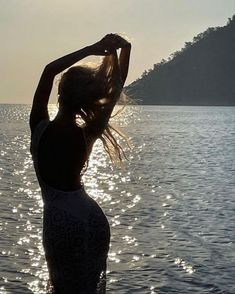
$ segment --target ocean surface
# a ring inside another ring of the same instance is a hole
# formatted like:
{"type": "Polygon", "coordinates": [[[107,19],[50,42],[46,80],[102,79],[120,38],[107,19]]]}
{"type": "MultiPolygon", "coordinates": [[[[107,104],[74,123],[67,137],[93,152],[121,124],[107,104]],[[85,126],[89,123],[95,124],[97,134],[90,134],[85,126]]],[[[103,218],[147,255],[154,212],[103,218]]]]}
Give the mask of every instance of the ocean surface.
{"type": "MultiPolygon", "coordinates": [[[[98,202],[106,214],[110,223],[112,235],[108,264],[108,274],[107,293],[116,294],[136,293],[167,294],[178,293],[182,294],[197,293],[230,294],[235,293],[235,107],[191,107],[159,106],[128,107],[118,123],[132,139],[133,151],[127,151],[128,160],[122,168],[111,166],[108,158],[103,154],[100,142],[96,143],[84,181],[87,192],[98,202]]],[[[42,244],[42,213],[43,205],[38,184],[35,175],[29,150],[30,134],[28,124],[30,105],[0,105],[0,257],[0,293],[44,293],[48,276],[42,244]]],[[[52,118],[57,110],[56,105],[50,105],[50,111],[52,118]]]]}

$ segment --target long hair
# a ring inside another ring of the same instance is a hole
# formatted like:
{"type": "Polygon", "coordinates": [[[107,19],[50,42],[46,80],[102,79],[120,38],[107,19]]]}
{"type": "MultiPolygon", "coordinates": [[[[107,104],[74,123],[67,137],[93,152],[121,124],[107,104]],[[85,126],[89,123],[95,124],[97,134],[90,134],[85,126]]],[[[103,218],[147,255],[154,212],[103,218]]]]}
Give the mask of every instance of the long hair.
{"type": "MultiPolygon", "coordinates": [[[[102,113],[103,109],[108,105],[114,101],[119,103],[122,105],[121,109],[123,109],[126,102],[126,96],[122,94],[122,88],[120,84],[120,79],[117,78],[117,67],[117,53],[104,57],[100,65],[95,68],[87,66],[74,66],[68,69],[62,76],[58,87],[59,103],[60,107],[66,108],[76,114],[79,119],[83,121],[84,125],[88,127],[92,126],[97,119],[102,113]]],[[[104,125],[96,126],[97,135],[102,141],[104,149],[113,163],[121,163],[123,159],[126,157],[122,147],[119,143],[117,137],[124,140],[128,143],[127,137],[119,130],[107,122],[104,125]],[[102,131],[98,131],[100,127],[102,131]]]]}

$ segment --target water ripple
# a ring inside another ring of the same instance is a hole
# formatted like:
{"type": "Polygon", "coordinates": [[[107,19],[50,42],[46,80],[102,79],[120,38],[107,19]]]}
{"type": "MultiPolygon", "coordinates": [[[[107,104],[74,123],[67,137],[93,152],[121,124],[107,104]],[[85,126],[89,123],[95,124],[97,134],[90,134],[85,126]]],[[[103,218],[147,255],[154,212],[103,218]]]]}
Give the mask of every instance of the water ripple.
{"type": "MultiPolygon", "coordinates": [[[[135,117],[130,119],[134,109],[128,111],[119,122],[120,127],[126,127],[132,137],[135,148],[129,156],[130,160],[124,168],[112,168],[109,159],[102,154],[101,142],[96,143],[89,167],[84,179],[88,193],[99,203],[109,219],[112,233],[108,262],[108,293],[155,293],[160,294],[183,293],[215,293],[222,294],[235,292],[234,276],[235,272],[235,198],[235,128],[234,108],[206,107],[144,107],[135,112],[135,117]],[[128,127],[128,121],[133,119],[135,123],[128,127]]],[[[32,162],[29,150],[30,139],[28,125],[29,106],[11,105],[1,105],[0,110],[1,114],[0,129],[1,159],[0,178],[1,185],[0,236],[1,242],[0,293],[45,293],[48,274],[42,244],[42,212],[43,206],[39,189],[32,166],[32,162]]],[[[56,114],[56,107],[51,104],[50,109],[52,115],[56,114]]]]}

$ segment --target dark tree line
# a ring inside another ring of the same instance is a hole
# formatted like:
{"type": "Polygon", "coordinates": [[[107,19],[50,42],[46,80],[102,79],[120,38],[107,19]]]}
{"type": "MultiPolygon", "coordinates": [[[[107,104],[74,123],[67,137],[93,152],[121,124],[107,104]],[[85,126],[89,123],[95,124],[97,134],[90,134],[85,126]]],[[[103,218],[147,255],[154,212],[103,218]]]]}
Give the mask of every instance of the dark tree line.
{"type": "Polygon", "coordinates": [[[192,42],[186,42],[184,47],[179,51],[174,52],[167,60],[163,60],[159,63],[153,65],[153,68],[143,73],[141,77],[125,88],[128,95],[144,104],[175,105],[235,105],[235,15],[229,19],[227,25],[223,27],[210,28],[194,37],[192,42]]]}

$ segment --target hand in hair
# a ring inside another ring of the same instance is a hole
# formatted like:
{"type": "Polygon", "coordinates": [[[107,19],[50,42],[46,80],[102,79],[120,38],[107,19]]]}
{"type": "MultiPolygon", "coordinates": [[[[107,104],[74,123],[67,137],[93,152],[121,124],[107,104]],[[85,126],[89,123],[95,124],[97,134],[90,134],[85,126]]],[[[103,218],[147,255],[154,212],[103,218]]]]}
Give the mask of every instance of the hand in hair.
{"type": "Polygon", "coordinates": [[[91,55],[104,55],[102,56],[113,54],[115,49],[116,50],[120,48],[124,48],[129,47],[132,45],[130,43],[119,35],[118,34],[114,34],[110,33],[112,34],[108,34],[99,41],[96,43],[90,46],[90,49],[91,55]]]}
{"type": "Polygon", "coordinates": [[[120,71],[119,75],[121,76],[122,84],[124,84],[127,75],[129,63],[129,59],[131,46],[127,47],[126,44],[129,43],[121,37],[115,34],[109,34],[102,38],[101,40],[90,46],[88,46],[76,51],[59,58],[51,62],[45,67],[41,76],[36,90],[34,96],[33,103],[30,115],[30,125],[32,132],[37,124],[44,119],[49,119],[49,116],[47,106],[53,83],[54,77],[61,72],[75,63],[84,58],[90,55],[97,55],[106,56],[112,54],[112,58],[117,59],[116,49],[122,48],[118,62],[116,62],[118,65],[116,72],[120,71]]]}
{"type": "Polygon", "coordinates": [[[130,58],[131,44],[125,39],[119,35],[117,34],[108,34],[101,40],[106,44],[107,48],[108,46],[112,48],[115,50],[120,48],[121,50],[119,58],[119,67],[122,84],[124,85],[128,72],[130,58]]]}
{"type": "Polygon", "coordinates": [[[89,51],[90,55],[106,56],[112,54],[113,52],[113,48],[104,42],[103,43],[103,39],[90,46],[89,47],[89,51]]]}
{"type": "Polygon", "coordinates": [[[117,34],[108,34],[100,41],[108,48],[112,48],[110,49],[115,50],[121,48],[129,47],[132,45],[129,42],[119,35],[117,34]]]}
{"type": "Polygon", "coordinates": [[[104,41],[108,43],[110,42],[115,49],[123,48],[128,47],[132,46],[131,45],[128,41],[119,35],[117,34],[109,34],[107,35],[106,35],[104,39],[106,40],[104,41]]]}
{"type": "Polygon", "coordinates": [[[116,35],[114,34],[108,34],[99,41],[88,47],[91,55],[101,55],[106,56],[114,53],[114,49],[115,50],[121,47],[119,46],[117,46],[116,35]]]}
{"type": "Polygon", "coordinates": [[[118,49],[120,48],[121,50],[119,58],[119,67],[122,84],[124,85],[128,72],[130,55],[131,47],[131,43],[130,43],[125,39],[119,35],[118,34],[114,34],[110,33],[112,34],[107,34],[99,43],[101,43],[104,48],[106,48],[108,52],[112,52],[113,53],[118,49]]]}

